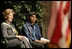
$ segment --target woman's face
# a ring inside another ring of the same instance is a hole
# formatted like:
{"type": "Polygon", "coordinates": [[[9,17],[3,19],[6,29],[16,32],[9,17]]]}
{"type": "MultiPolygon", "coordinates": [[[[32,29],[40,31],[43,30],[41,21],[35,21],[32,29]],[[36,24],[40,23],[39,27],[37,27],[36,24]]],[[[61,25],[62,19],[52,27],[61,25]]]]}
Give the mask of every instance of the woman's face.
{"type": "Polygon", "coordinates": [[[9,13],[7,16],[6,20],[9,22],[12,22],[13,18],[13,13],[9,13]]]}

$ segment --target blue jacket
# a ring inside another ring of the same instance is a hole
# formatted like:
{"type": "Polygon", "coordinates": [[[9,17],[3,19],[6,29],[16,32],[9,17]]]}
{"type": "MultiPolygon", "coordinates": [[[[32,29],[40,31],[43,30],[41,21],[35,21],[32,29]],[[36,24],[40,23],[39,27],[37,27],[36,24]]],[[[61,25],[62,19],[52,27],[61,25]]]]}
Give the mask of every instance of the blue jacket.
{"type": "Polygon", "coordinates": [[[27,23],[23,25],[23,30],[27,37],[32,40],[34,41],[35,40],[40,40],[41,36],[41,34],[39,26],[37,24],[33,24],[33,26],[30,26],[32,25],[28,22],[25,22],[27,23]]]}

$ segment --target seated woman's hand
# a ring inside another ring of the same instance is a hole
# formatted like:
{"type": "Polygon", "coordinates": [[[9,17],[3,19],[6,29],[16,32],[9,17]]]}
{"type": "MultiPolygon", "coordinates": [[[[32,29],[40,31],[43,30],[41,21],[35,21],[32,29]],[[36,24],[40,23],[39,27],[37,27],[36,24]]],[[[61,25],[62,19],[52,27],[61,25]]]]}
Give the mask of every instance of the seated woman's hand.
{"type": "Polygon", "coordinates": [[[16,36],[18,39],[23,40],[24,36],[16,36]]]}

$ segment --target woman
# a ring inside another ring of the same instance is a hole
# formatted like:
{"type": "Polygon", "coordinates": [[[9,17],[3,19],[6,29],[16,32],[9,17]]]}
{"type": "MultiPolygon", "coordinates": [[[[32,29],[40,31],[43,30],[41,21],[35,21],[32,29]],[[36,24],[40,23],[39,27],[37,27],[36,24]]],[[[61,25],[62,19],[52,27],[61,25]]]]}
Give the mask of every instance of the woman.
{"type": "Polygon", "coordinates": [[[19,46],[21,48],[31,48],[31,46],[29,42],[28,38],[27,38],[24,36],[18,35],[18,33],[15,29],[14,25],[11,23],[13,19],[13,15],[16,13],[11,9],[6,9],[3,13],[5,20],[6,21],[1,24],[1,30],[2,34],[1,43],[5,45],[5,46],[9,48],[10,47],[14,47],[19,46]]]}

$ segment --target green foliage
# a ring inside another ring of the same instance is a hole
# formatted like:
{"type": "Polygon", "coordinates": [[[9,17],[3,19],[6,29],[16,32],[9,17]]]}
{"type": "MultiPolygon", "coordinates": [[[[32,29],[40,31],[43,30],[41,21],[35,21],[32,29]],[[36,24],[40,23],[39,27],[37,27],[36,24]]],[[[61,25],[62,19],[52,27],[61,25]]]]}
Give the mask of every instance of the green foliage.
{"type": "Polygon", "coordinates": [[[9,8],[15,9],[14,10],[16,14],[13,16],[15,16],[13,22],[18,30],[18,31],[22,29],[22,27],[26,20],[26,18],[28,15],[27,14],[32,11],[35,11],[37,15],[37,24],[39,24],[41,28],[41,18],[43,15],[42,6],[40,5],[40,1],[6,1],[5,0],[4,5],[7,5],[6,8],[8,7],[9,8]]]}

